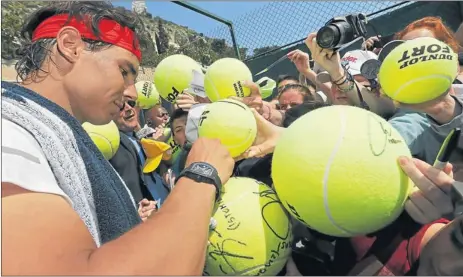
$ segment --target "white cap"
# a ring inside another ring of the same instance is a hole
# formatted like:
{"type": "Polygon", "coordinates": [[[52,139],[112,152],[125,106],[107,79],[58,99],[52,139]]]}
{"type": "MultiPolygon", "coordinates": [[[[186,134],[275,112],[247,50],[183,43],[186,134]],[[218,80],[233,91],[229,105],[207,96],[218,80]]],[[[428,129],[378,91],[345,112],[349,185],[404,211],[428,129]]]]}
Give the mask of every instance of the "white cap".
{"type": "Polygon", "coordinates": [[[190,143],[194,143],[198,138],[198,127],[200,118],[204,110],[208,104],[206,103],[202,103],[200,104],[196,104],[191,107],[188,113],[188,115],[185,130],[186,140],[190,143]]]}
{"type": "Polygon", "coordinates": [[[348,66],[347,66],[349,73],[353,76],[362,74],[360,70],[362,65],[368,60],[369,60],[373,59],[378,60],[378,56],[374,53],[370,51],[356,50],[355,50],[345,53],[345,54],[341,60],[341,62],[347,62],[348,66]]]}
{"type": "MultiPolygon", "coordinates": [[[[347,64],[348,72],[353,76],[360,75],[361,73],[360,69],[363,64],[368,60],[374,59],[378,61],[378,56],[374,53],[370,51],[356,50],[350,51],[345,53],[340,62],[346,62],[347,64]]],[[[322,83],[330,82],[332,81],[330,75],[326,72],[320,72],[317,76],[317,80],[322,83]]]]}

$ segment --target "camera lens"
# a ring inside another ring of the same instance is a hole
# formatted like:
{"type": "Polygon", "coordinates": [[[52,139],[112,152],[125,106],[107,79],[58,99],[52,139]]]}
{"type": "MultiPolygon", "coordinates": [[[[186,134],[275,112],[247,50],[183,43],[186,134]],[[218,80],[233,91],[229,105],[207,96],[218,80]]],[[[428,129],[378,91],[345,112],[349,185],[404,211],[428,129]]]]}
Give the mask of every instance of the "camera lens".
{"type": "Polygon", "coordinates": [[[322,28],[318,31],[316,39],[319,46],[324,49],[329,49],[333,48],[337,45],[339,41],[340,35],[336,27],[331,25],[330,25],[322,27],[322,28]]]}
{"type": "Polygon", "coordinates": [[[353,40],[354,38],[354,31],[352,27],[348,22],[344,21],[338,21],[340,22],[335,22],[325,26],[320,29],[317,34],[317,42],[320,47],[326,49],[333,49],[338,47],[353,40]]]}

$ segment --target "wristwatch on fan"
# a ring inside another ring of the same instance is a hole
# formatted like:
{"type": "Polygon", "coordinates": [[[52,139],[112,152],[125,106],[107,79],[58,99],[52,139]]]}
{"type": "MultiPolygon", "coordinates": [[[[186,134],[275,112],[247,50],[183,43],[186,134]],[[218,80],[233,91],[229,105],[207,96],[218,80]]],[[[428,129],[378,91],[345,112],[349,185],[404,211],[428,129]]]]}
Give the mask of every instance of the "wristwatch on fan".
{"type": "Polygon", "coordinates": [[[201,162],[195,162],[188,166],[187,168],[183,169],[179,176],[177,178],[177,182],[180,178],[185,177],[199,183],[204,183],[214,185],[216,188],[216,201],[219,197],[221,192],[222,184],[217,171],[213,166],[207,163],[201,162]]]}

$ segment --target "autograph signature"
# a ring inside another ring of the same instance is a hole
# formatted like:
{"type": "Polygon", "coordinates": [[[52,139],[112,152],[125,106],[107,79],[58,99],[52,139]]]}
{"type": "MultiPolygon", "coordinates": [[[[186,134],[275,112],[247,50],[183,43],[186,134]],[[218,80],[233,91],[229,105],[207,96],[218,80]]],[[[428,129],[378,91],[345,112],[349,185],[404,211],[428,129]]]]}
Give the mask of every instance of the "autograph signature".
{"type": "MultiPolygon", "coordinates": [[[[291,223],[281,203],[276,194],[273,190],[269,188],[269,189],[262,191],[253,193],[258,194],[260,195],[258,196],[270,199],[270,201],[263,205],[261,209],[261,214],[262,218],[268,227],[272,232],[275,236],[282,240],[287,240],[290,234],[291,227],[291,223]],[[286,229],[282,229],[278,230],[274,228],[267,217],[271,214],[265,210],[270,211],[273,209],[267,209],[273,205],[278,205],[281,207],[282,211],[285,215],[287,222],[288,223],[278,222],[278,226],[286,226],[286,229]]],[[[262,183],[257,181],[260,184],[266,185],[262,183]]]]}
{"type": "Polygon", "coordinates": [[[391,144],[396,144],[401,143],[404,141],[397,139],[393,138],[392,133],[392,126],[384,123],[374,116],[369,114],[368,119],[368,124],[367,124],[369,143],[370,149],[371,151],[374,156],[378,156],[382,155],[385,151],[387,147],[388,143],[391,144]],[[377,136],[376,134],[373,134],[373,130],[375,123],[380,127],[382,132],[384,135],[384,141],[380,147],[378,148],[374,146],[374,142],[375,142],[373,138],[377,136]]]}
{"type": "MultiPolygon", "coordinates": [[[[208,256],[216,262],[220,257],[226,264],[219,264],[220,271],[224,274],[228,274],[236,272],[236,270],[233,265],[228,259],[230,258],[248,260],[252,260],[255,258],[251,256],[242,255],[228,251],[227,249],[233,248],[236,249],[240,247],[247,246],[246,243],[240,241],[235,239],[227,238],[215,244],[209,244],[209,251],[208,256]],[[230,270],[226,270],[225,266],[228,266],[230,270]]],[[[207,276],[210,276],[206,268],[203,273],[207,276]]]]}

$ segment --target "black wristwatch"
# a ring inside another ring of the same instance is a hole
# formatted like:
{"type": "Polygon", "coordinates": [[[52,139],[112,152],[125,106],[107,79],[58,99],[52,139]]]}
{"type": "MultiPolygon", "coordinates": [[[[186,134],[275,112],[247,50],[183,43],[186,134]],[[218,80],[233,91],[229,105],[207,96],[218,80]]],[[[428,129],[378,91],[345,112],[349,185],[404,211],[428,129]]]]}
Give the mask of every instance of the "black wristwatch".
{"type": "Polygon", "coordinates": [[[177,182],[181,177],[186,177],[196,182],[202,183],[213,184],[216,188],[216,201],[219,197],[221,192],[222,184],[217,171],[214,167],[207,163],[201,162],[195,162],[183,170],[177,178],[177,182]]]}

